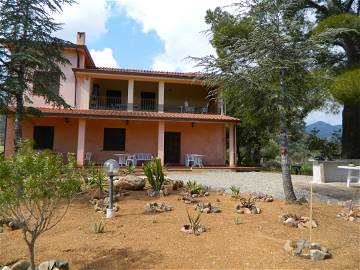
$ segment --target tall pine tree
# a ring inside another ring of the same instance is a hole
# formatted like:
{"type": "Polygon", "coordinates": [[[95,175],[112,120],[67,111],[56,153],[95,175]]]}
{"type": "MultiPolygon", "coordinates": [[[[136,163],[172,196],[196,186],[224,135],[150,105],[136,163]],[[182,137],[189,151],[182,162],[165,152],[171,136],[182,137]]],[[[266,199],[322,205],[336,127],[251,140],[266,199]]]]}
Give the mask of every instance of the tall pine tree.
{"type": "Polygon", "coordinates": [[[36,108],[24,108],[24,101],[30,101],[30,95],[37,95],[43,97],[45,101],[59,107],[69,107],[53,88],[59,85],[60,78],[65,79],[61,66],[68,64],[68,60],[63,55],[63,50],[66,42],[53,36],[55,32],[61,29],[61,25],[55,22],[51,15],[62,12],[62,6],[65,4],[73,4],[74,0],[1,0],[0,5],[0,69],[1,73],[0,78],[0,105],[3,112],[12,114],[15,109],[15,148],[17,152],[22,135],[22,129],[21,122],[25,115],[36,112],[36,108]]]}
{"type": "Polygon", "coordinates": [[[296,202],[296,196],[292,184],[288,146],[288,133],[290,127],[304,119],[311,110],[321,107],[328,96],[321,86],[322,80],[312,71],[317,68],[316,51],[322,49],[308,39],[306,33],[310,32],[310,25],[306,22],[304,12],[298,10],[298,1],[292,0],[253,0],[249,6],[242,6],[232,18],[219,16],[207,17],[212,23],[212,32],[218,25],[222,30],[213,35],[212,43],[218,50],[218,56],[213,56],[197,59],[199,66],[203,67],[209,83],[223,86],[222,91],[237,91],[236,97],[243,111],[252,112],[255,108],[264,114],[263,118],[268,120],[277,131],[281,160],[283,185],[286,201],[292,203],[296,202]],[[236,25],[236,31],[230,31],[230,27],[221,27],[229,22],[236,25]]]}

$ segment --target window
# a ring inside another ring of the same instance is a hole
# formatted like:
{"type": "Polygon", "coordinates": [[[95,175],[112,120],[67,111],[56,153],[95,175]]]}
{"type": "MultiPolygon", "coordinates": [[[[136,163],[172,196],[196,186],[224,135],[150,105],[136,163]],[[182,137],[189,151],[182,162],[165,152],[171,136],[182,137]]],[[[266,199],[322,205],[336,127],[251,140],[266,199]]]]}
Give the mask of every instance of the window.
{"type": "Polygon", "coordinates": [[[46,90],[58,95],[59,94],[60,82],[60,74],[52,72],[41,71],[37,71],[35,72],[34,73],[34,85],[33,89],[35,93],[38,92],[44,92],[44,90],[46,90]]]}
{"type": "Polygon", "coordinates": [[[126,130],[121,128],[105,128],[104,131],[104,150],[113,151],[124,151],[125,149],[125,138],[126,130]]]}
{"type": "Polygon", "coordinates": [[[52,126],[34,126],[34,131],[33,138],[35,143],[34,148],[35,149],[40,149],[38,150],[44,149],[48,149],[52,150],[53,149],[54,137],[54,127],[52,126]]]}

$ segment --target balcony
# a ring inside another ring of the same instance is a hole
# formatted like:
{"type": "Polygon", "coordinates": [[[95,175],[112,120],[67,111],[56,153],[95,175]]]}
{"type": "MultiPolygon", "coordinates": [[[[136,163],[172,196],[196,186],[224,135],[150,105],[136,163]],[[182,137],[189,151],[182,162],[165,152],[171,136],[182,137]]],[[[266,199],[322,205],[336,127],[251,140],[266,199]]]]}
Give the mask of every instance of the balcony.
{"type": "Polygon", "coordinates": [[[195,114],[218,114],[218,111],[214,108],[213,108],[206,106],[187,106],[183,105],[175,106],[171,106],[165,105],[164,108],[164,112],[186,113],[195,114]]]}
{"type": "Polygon", "coordinates": [[[117,110],[126,111],[127,109],[128,108],[127,103],[123,103],[121,102],[121,98],[115,97],[102,96],[98,96],[96,97],[91,97],[90,104],[90,109],[109,110],[117,110]]]}

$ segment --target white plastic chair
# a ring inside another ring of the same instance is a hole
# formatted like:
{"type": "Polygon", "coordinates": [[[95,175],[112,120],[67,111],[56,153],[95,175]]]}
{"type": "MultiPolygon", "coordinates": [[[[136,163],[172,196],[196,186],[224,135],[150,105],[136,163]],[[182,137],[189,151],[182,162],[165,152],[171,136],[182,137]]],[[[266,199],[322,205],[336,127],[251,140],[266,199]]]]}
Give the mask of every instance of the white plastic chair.
{"type": "Polygon", "coordinates": [[[118,155],[118,162],[119,166],[127,166],[127,156],[125,155],[118,155]]]}
{"type": "Polygon", "coordinates": [[[92,152],[86,152],[85,155],[85,160],[84,158],[85,163],[90,164],[92,159],[92,152]]]}
{"type": "Polygon", "coordinates": [[[192,163],[192,166],[194,166],[195,160],[193,156],[194,155],[188,154],[186,154],[185,157],[185,163],[186,167],[190,167],[190,163],[192,163]]]}
{"type": "Polygon", "coordinates": [[[126,166],[129,166],[131,164],[134,166],[138,165],[137,164],[137,162],[136,155],[129,155],[126,160],[126,166]]]}
{"type": "Polygon", "coordinates": [[[201,156],[193,156],[194,160],[194,167],[203,167],[202,158],[201,156]]]}

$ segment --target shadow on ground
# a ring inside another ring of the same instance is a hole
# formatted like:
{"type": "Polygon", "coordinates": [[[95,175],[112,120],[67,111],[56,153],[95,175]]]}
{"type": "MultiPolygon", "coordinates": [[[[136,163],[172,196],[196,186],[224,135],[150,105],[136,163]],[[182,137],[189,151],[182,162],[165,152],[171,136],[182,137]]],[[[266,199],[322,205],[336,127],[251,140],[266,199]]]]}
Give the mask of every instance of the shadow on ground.
{"type": "Polygon", "coordinates": [[[161,254],[152,251],[141,249],[143,250],[123,249],[114,249],[104,250],[99,249],[99,253],[95,254],[95,258],[93,259],[91,263],[86,263],[76,269],[83,270],[93,270],[116,269],[143,269],[156,267],[156,266],[161,260],[161,254]]]}

